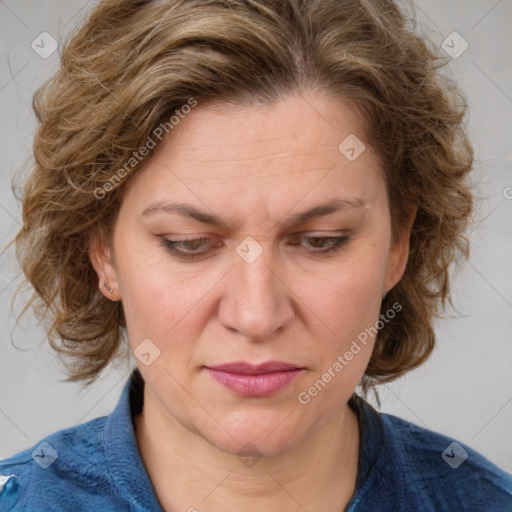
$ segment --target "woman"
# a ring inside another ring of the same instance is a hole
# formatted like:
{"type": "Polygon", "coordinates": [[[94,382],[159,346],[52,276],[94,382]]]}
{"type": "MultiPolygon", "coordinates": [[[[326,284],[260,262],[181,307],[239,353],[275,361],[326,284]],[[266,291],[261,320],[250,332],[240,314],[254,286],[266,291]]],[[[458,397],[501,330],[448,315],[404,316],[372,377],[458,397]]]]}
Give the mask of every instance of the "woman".
{"type": "Polygon", "coordinates": [[[15,240],[22,269],[35,290],[32,305],[48,323],[51,346],[69,358],[70,380],[92,382],[111,360],[132,350],[136,366],[113,413],[54,434],[0,464],[1,510],[333,511],[512,510],[512,477],[469,447],[372,408],[355,390],[360,384],[363,394],[423,364],[434,347],[433,321],[449,298],[449,267],[468,250],[465,232],[473,201],[467,181],[474,155],[463,124],[465,105],[459,90],[437,72],[441,58],[406,27],[407,20],[393,2],[318,0],[191,0],[101,1],[63,49],[60,70],[35,95],[34,108],[40,124],[34,140],[35,165],[23,191],[23,226],[15,240]]]}

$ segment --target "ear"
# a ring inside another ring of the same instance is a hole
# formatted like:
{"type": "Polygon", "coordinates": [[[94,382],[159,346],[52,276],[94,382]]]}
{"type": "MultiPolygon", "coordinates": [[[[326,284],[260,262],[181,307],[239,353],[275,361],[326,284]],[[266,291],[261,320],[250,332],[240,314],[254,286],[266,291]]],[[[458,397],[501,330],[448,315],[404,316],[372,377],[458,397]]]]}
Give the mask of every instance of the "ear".
{"type": "Polygon", "coordinates": [[[91,263],[97,275],[99,288],[106,298],[113,301],[117,301],[121,299],[113,255],[113,251],[111,245],[108,241],[106,236],[102,230],[97,230],[89,236],[89,246],[88,250],[91,263]]]}
{"type": "Polygon", "coordinates": [[[410,243],[410,236],[412,228],[417,212],[417,205],[412,205],[409,211],[409,216],[404,227],[403,226],[402,231],[392,243],[387,264],[386,276],[384,282],[383,292],[386,292],[393,288],[401,279],[405,271],[409,255],[410,243]]]}

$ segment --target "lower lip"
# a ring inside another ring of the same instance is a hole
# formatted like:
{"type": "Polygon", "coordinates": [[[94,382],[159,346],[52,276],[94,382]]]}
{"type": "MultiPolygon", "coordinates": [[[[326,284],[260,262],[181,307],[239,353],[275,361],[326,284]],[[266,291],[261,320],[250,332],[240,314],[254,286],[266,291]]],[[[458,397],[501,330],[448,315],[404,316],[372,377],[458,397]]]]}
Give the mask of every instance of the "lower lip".
{"type": "Polygon", "coordinates": [[[303,370],[280,371],[256,375],[240,374],[205,368],[210,375],[226,387],[234,392],[243,396],[253,397],[266,396],[272,395],[293,381],[299,374],[303,370]]]}

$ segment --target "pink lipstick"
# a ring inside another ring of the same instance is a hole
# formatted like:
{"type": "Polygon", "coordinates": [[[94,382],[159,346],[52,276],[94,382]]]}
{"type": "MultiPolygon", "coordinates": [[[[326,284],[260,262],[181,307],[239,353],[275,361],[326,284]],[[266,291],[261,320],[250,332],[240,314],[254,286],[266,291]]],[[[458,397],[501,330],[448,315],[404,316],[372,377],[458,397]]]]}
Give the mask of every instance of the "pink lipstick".
{"type": "Polygon", "coordinates": [[[301,372],[304,369],[291,364],[278,361],[271,361],[258,365],[254,365],[244,362],[238,362],[223,364],[205,368],[210,375],[219,382],[232,391],[243,396],[253,397],[266,396],[272,395],[293,381],[301,372]]]}

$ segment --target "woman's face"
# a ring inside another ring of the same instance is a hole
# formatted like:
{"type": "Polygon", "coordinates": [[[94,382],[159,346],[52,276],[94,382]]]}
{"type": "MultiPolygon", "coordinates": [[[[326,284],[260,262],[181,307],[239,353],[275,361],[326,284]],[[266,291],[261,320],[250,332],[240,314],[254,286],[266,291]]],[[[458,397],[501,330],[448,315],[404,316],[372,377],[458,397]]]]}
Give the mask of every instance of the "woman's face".
{"type": "Polygon", "coordinates": [[[280,454],[305,441],[339,414],[362,377],[370,357],[374,339],[364,334],[378,322],[383,292],[393,287],[402,276],[408,253],[408,237],[392,245],[390,218],[385,183],[375,154],[365,140],[359,114],[327,96],[309,93],[290,97],[271,106],[236,107],[198,105],[185,116],[126,185],[113,236],[113,260],[108,248],[92,258],[98,273],[115,291],[108,298],[121,298],[126,318],[128,336],[150,397],[164,418],[198,435],[219,448],[235,454],[248,443],[263,454],[280,454]],[[256,366],[270,361],[285,363],[300,370],[255,376],[207,369],[237,361],[256,366]]]}

